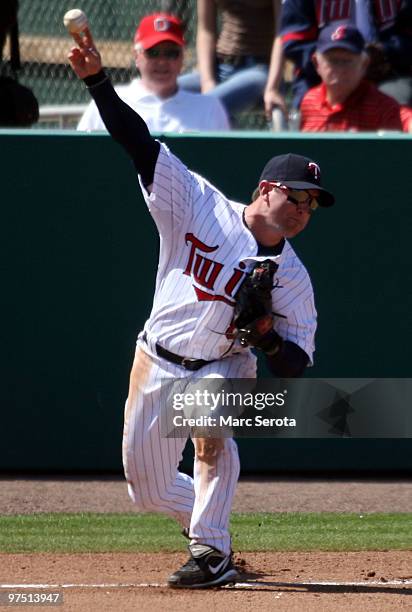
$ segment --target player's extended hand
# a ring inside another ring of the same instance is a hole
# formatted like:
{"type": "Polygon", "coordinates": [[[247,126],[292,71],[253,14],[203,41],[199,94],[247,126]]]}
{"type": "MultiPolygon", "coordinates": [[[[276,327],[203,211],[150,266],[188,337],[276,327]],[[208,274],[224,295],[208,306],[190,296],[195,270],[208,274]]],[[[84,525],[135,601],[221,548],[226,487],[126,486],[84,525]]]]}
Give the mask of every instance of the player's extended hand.
{"type": "Polygon", "coordinates": [[[282,344],[282,339],[273,328],[274,316],[272,309],[272,293],[274,275],[278,267],[274,261],[267,259],[263,261],[255,263],[254,267],[246,276],[235,296],[234,318],[235,336],[243,347],[253,347],[258,348],[271,355],[279,351],[282,344]]]}
{"type": "Polygon", "coordinates": [[[81,79],[96,74],[102,70],[102,64],[100,55],[96,47],[91,33],[89,28],[85,28],[83,35],[73,33],[72,35],[78,46],[72,48],[68,55],[68,59],[75,73],[81,79]]]}

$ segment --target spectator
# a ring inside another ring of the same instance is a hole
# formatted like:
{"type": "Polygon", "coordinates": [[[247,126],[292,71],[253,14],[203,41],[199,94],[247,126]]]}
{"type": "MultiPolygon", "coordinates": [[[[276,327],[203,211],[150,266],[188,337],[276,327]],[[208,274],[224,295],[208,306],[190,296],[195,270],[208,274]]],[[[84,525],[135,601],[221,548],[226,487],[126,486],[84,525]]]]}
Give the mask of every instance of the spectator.
{"type": "Polygon", "coordinates": [[[401,106],[401,112],[400,112],[403,129],[406,132],[412,133],[412,108],[405,106],[401,106]]]}
{"type": "Polygon", "coordinates": [[[354,131],[401,130],[400,105],[392,98],[379,91],[375,85],[364,79],[369,63],[369,57],[364,50],[365,44],[362,35],[354,26],[330,24],[321,31],[313,59],[314,65],[321,79],[322,83],[306,92],[301,105],[301,131],[354,131]]]}
{"type": "MultiPolygon", "coordinates": [[[[177,87],[177,78],[182,68],[184,41],[182,23],[177,17],[164,13],[156,13],[143,18],[135,33],[135,62],[142,78],[133,80],[127,85],[123,85],[116,88],[118,94],[127,104],[142,116],[151,131],[168,132],[202,131],[211,130],[226,130],[231,128],[225,111],[219,100],[198,94],[183,91],[177,87]]],[[[105,126],[93,100],[87,108],[78,125],[78,130],[104,130],[105,126]]]]}
{"type": "Polygon", "coordinates": [[[29,127],[39,120],[39,109],[38,102],[32,90],[18,82],[17,73],[21,68],[19,40],[18,15],[18,0],[4,0],[0,5],[0,127],[29,127]],[[3,50],[8,38],[9,61],[3,61],[3,50]]]}
{"type": "Polygon", "coordinates": [[[319,78],[311,62],[319,32],[327,25],[333,23],[350,23],[357,26],[366,40],[371,59],[369,78],[379,83],[382,91],[396,98],[400,104],[412,105],[412,0],[405,0],[381,2],[380,0],[336,0],[329,2],[322,0],[283,0],[280,20],[280,34],[282,38],[284,55],[294,63],[295,73],[292,85],[293,100],[292,107],[298,108],[306,91],[319,83],[319,78]]]}
{"type": "Polygon", "coordinates": [[[265,98],[265,108],[268,115],[275,104],[285,110],[285,103],[279,91],[279,84],[282,75],[281,40],[275,36],[280,10],[280,0],[197,0],[197,49],[198,71],[179,78],[179,85],[185,89],[202,92],[221,100],[231,117],[237,113],[252,108],[265,98]],[[221,33],[217,32],[218,16],[222,24],[221,33]]]}

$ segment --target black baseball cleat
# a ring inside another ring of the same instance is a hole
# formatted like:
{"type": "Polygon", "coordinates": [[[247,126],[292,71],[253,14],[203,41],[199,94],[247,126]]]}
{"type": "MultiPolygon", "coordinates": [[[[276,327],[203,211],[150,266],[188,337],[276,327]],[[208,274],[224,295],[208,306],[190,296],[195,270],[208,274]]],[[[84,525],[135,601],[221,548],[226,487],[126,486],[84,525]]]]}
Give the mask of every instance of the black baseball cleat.
{"type": "Polygon", "coordinates": [[[238,573],[233,564],[231,555],[226,555],[212,547],[200,544],[194,544],[189,546],[190,556],[188,560],[182,567],[169,577],[168,581],[168,585],[173,588],[207,588],[234,583],[238,577],[238,573]]]}

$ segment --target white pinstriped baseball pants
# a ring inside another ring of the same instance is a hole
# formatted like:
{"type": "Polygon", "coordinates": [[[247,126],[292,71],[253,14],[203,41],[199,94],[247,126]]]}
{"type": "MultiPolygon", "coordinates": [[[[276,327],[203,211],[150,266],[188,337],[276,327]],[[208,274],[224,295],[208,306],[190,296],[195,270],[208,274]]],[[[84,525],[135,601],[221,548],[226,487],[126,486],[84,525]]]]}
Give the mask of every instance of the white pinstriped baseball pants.
{"type": "Polygon", "coordinates": [[[184,527],[188,527],[192,543],[200,543],[212,546],[226,554],[230,553],[229,517],[240,467],[237,446],[233,439],[225,437],[223,449],[212,466],[195,458],[193,479],[177,470],[186,442],[186,438],[166,438],[161,435],[160,414],[164,400],[164,380],[187,377],[230,378],[254,378],[256,373],[254,359],[246,354],[237,355],[205,365],[199,372],[190,372],[153,354],[148,346],[138,342],[130,380],[129,395],[126,403],[123,442],[123,461],[129,494],[138,511],[161,512],[173,517],[184,527]]]}

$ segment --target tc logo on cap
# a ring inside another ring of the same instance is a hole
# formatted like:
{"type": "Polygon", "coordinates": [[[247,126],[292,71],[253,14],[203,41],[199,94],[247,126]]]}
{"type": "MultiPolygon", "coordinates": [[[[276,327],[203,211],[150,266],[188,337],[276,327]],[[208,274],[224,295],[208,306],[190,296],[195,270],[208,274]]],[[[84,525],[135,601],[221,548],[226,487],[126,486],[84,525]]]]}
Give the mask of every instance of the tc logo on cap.
{"type": "Polygon", "coordinates": [[[169,30],[171,26],[171,24],[167,19],[160,17],[159,17],[154,20],[154,30],[159,32],[163,32],[169,30]]]}
{"type": "Polygon", "coordinates": [[[337,41],[335,40],[340,40],[344,38],[346,33],[346,27],[344,26],[340,26],[332,33],[331,38],[332,40],[337,41]]]}
{"type": "Polygon", "coordinates": [[[318,181],[320,178],[320,168],[316,163],[312,162],[308,163],[308,169],[313,176],[316,181],[318,181]]]}

